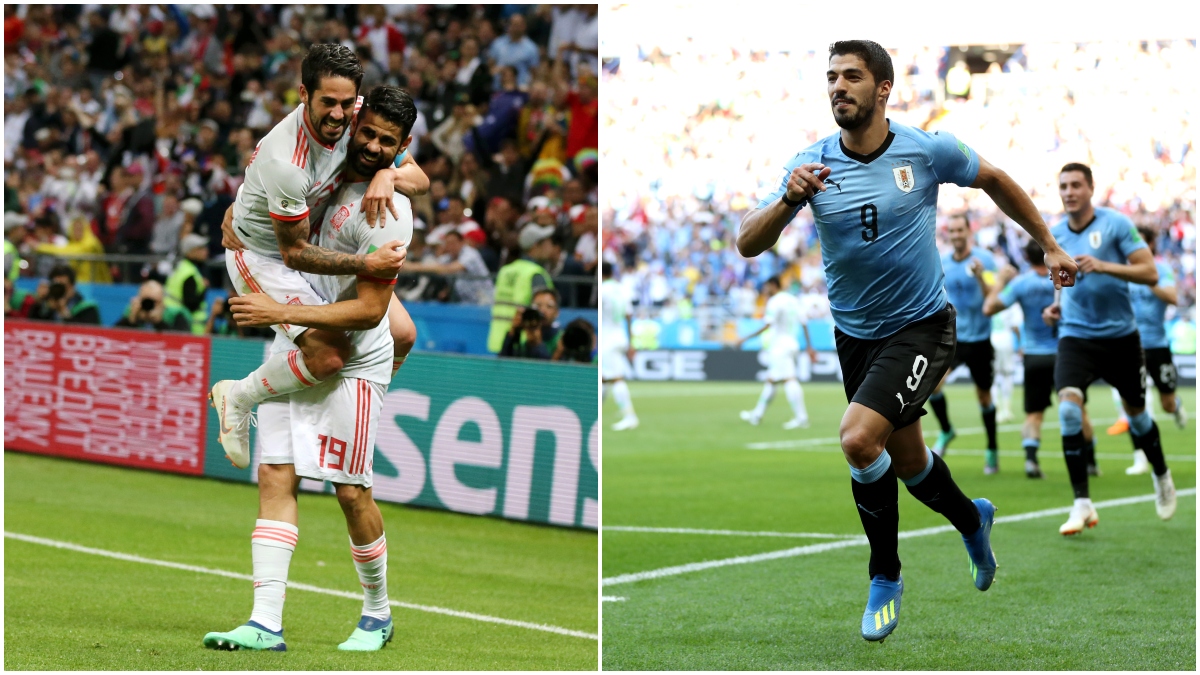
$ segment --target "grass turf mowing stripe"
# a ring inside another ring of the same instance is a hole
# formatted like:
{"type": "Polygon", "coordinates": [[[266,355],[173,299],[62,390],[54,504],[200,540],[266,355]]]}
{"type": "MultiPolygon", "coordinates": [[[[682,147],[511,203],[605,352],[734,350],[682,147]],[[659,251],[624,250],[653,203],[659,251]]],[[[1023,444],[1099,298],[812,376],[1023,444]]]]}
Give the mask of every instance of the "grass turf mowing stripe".
{"type": "Polygon", "coordinates": [[[603,531],[650,533],[703,535],[794,538],[817,538],[834,539],[857,538],[864,535],[849,534],[766,532],[707,529],[700,529],[661,527],[624,526],[603,526],[603,531]]]}
{"type": "Polygon", "coordinates": [[[628,598],[619,596],[602,596],[602,602],[624,602],[628,598]]]}
{"type": "MultiPolygon", "coordinates": [[[[733,565],[748,564],[817,553],[868,544],[864,538],[853,539],[799,547],[766,553],[693,563],[628,574],[602,579],[602,586],[606,587],[684,574],[733,565]]],[[[1073,507],[1061,507],[994,518],[996,523],[1015,522],[1069,513],[1073,507]]],[[[1095,508],[1115,507],[1151,501],[1155,498],[1152,494],[1110,500],[1096,503],[1095,508]]],[[[935,527],[899,532],[898,539],[907,539],[954,531],[953,525],[935,527]]],[[[1195,487],[1177,491],[1178,496],[1196,495],[1195,487]]]]}
{"type": "MultiPolygon", "coordinates": [[[[71,543],[5,531],[4,537],[21,541],[130,562],[145,564],[254,582],[251,575],[167,561],[157,560],[134,555],[83,546],[71,543]]],[[[391,600],[389,605],[407,609],[529,629],[586,639],[599,640],[598,635],[549,625],[526,622],[438,607],[391,600]]],[[[289,581],[287,588],[362,601],[362,594],[325,588],[289,581]]]]}

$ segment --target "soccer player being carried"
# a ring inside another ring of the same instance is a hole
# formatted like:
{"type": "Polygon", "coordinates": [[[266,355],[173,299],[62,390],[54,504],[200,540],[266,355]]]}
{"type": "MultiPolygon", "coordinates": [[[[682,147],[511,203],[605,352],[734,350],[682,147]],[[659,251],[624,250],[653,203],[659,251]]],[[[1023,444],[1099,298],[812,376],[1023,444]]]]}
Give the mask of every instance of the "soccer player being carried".
{"type": "Polygon", "coordinates": [[[631,361],[634,353],[631,338],[631,317],[632,307],[625,290],[613,276],[614,268],[610,262],[602,262],[601,308],[601,342],[604,350],[602,380],[603,396],[611,390],[623,418],[611,426],[614,430],[619,431],[635,429],[640,423],[634,409],[626,380],[632,373],[631,361]]]}
{"type": "MultiPolygon", "coordinates": [[[[1025,454],[1025,472],[1028,478],[1043,478],[1037,458],[1045,409],[1050,406],[1054,385],[1055,357],[1058,339],[1056,330],[1041,319],[1043,310],[1054,302],[1055,286],[1049,277],[1049,271],[1045,264],[1043,250],[1037,243],[1030,241],[1023,250],[1031,267],[1028,271],[1019,275],[1014,267],[1006,266],[999,271],[996,283],[992,285],[983,309],[984,315],[993,316],[1016,304],[1020,305],[1023,316],[1021,347],[1023,354],[1024,378],[1024,407],[1026,415],[1022,431],[1022,443],[1025,454]]],[[[1083,432],[1087,443],[1093,443],[1093,431],[1085,409],[1083,413],[1083,432]]]]}
{"type": "Polygon", "coordinates": [[[793,411],[793,418],[782,425],[784,429],[790,430],[810,426],[802,389],[797,374],[796,363],[799,351],[797,336],[802,328],[805,338],[805,342],[811,362],[816,362],[816,353],[812,346],[807,324],[802,321],[803,310],[797,297],[782,290],[782,283],[776,275],[764,282],[763,293],[767,298],[763,327],[737,341],[736,347],[740,348],[747,341],[769,330],[764,346],[768,364],[767,380],[754,410],[740,412],[741,419],[757,426],[774,395],[776,386],[782,383],[786,397],[793,411]]]}
{"type": "Polygon", "coordinates": [[[955,351],[955,308],[948,303],[934,234],[938,185],[944,181],[983,189],[1002,211],[1028,231],[1046,252],[1046,262],[1057,283],[1073,284],[1076,265],[1058,246],[1027,194],[1009,177],[948,133],[930,133],[888,121],[885,108],[893,84],[893,67],[888,53],[877,43],[857,40],[832,43],[826,81],[834,119],[842,130],[813,144],[787,162],[774,188],[743,220],[736,244],[743,256],[756,256],[776,243],[781,233],[802,207],[811,208],[820,239],[837,347],[849,406],[840,423],[841,447],[850,467],[853,498],[870,545],[870,587],[860,632],[866,640],[882,640],[896,628],[903,589],[898,551],[897,477],[917,499],[948,519],[963,536],[974,584],[980,591],[989,589],[997,569],[989,538],[995,509],[987,499],[968,499],[956,485],[945,462],[925,446],[919,421],[924,403],[948,370],[955,351]]]}
{"type": "MultiPolygon", "coordinates": [[[[291,558],[298,539],[298,508],[296,496],[300,477],[332,482],[346,519],[352,556],[364,594],[361,619],[349,639],[338,647],[343,650],[367,651],[381,649],[394,635],[387,592],[387,549],[382,517],[372,495],[372,461],[382,401],[392,377],[393,342],[388,316],[396,273],[333,275],[302,274],[305,282],[320,296],[322,303],[286,304],[260,292],[230,299],[234,319],[242,326],[303,326],[348,335],[350,347],[338,376],[259,404],[259,431],[264,451],[259,463],[260,507],[252,542],[254,605],[249,622],[229,632],[208,633],[203,640],[209,648],[286,650],[282,627],[282,611],[291,558]]],[[[395,242],[407,245],[414,229],[411,205],[405,196],[393,192],[392,203],[379,227],[370,227],[360,207],[373,177],[407,147],[417,111],[410,96],[397,87],[380,86],[369,92],[349,145],[345,177],[313,234],[317,244],[338,255],[359,256],[395,242]]],[[[295,353],[296,346],[284,331],[277,331],[272,354],[295,353]]]]}
{"type": "MultiPolygon", "coordinates": [[[[310,48],[301,65],[300,105],[261,139],[246,170],[246,177],[223,227],[227,271],[239,295],[264,292],[280,303],[311,305],[325,303],[299,273],[345,275],[396,276],[406,253],[395,240],[366,254],[340,253],[309,243],[310,223],[319,223],[330,197],[342,183],[348,145],[363,98],[357,95],[364,71],[353,52],[340,44],[317,44],[310,48]]],[[[210,395],[220,421],[219,439],[232,463],[241,469],[249,465],[249,429],[253,407],[269,398],[307,389],[340,372],[351,344],[345,333],[302,325],[287,323],[273,327],[298,346],[294,351],[276,354],[242,380],[224,380],[215,384],[210,395]]],[[[428,189],[428,180],[417,165],[408,159],[400,168],[386,168],[376,173],[359,208],[373,225],[385,209],[394,212],[392,193],[416,194],[428,189]]],[[[397,299],[391,299],[388,312],[397,351],[392,362],[395,369],[415,341],[415,326],[397,299]]]]}
{"type": "Polygon", "coordinates": [[[956,326],[957,344],[946,376],[941,380],[928,400],[943,429],[931,450],[936,454],[944,456],[948,444],[956,435],[949,419],[946,401],[942,390],[950,371],[965,362],[974,383],[987,437],[984,474],[995,474],[998,470],[998,450],[996,434],[996,411],[991,392],[994,376],[994,349],[991,339],[991,321],[983,314],[983,305],[994,281],[995,264],[990,253],[975,249],[971,244],[972,234],[968,216],[964,213],[952,215],[946,228],[953,250],[941,257],[947,295],[957,313],[956,326]]]}
{"type": "MultiPolygon", "coordinates": [[[[1181,429],[1186,427],[1187,418],[1182,401],[1176,394],[1177,372],[1171,353],[1165,323],[1166,307],[1178,304],[1178,295],[1173,271],[1169,265],[1156,257],[1155,263],[1160,281],[1154,286],[1132,283],[1129,286],[1139,334],[1144,351],[1148,375],[1159,393],[1162,410],[1173,415],[1176,425],[1181,429]]],[[[1134,464],[1126,469],[1127,475],[1139,475],[1151,471],[1144,452],[1135,446],[1134,464]]],[[[1138,231],[1146,242],[1152,255],[1156,254],[1156,231],[1149,227],[1139,227],[1138,231]]],[[[1122,414],[1118,422],[1109,429],[1109,435],[1116,435],[1129,430],[1128,417],[1122,414]]],[[[1121,411],[1120,396],[1115,389],[1111,389],[1117,409],[1121,411]]],[[[1147,387],[1147,401],[1149,409],[1149,387],[1147,387]]]]}
{"type": "Polygon", "coordinates": [[[1055,385],[1058,395],[1063,451],[1075,499],[1069,518],[1060,528],[1060,534],[1073,535],[1098,524],[1098,515],[1090,499],[1082,410],[1088,386],[1101,377],[1119,392],[1128,417],[1135,448],[1142,450],[1152,468],[1157,514],[1164,520],[1171,518],[1176,508],[1175,488],[1162,451],[1158,428],[1146,409],[1145,392],[1142,385],[1145,373],[1142,346],[1131,300],[1130,284],[1156,285],[1160,277],[1150,250],[1129,219],[1115,210],[1091,205],[1094,188],[1091,168],[1081,163],[1068,163],[1059,173],[1059,192],[1066,216],[1051,230],[1066,251],[1079,263],[1079,282],[1043,311],[1043,319],[1058,326],[1059,339],[1055,369],[1055,385]]]}

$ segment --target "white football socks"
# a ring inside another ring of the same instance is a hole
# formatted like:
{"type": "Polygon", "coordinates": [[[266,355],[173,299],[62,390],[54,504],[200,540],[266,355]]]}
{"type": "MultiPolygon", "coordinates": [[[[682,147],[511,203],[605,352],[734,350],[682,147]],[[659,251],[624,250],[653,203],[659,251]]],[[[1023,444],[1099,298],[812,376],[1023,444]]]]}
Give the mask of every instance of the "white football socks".
{"type": "Polygon", "coordinates": [[[351,540],[351,551],[360,582],[364,592],[363,615],[383,620],[388,619],[391,615],[387,592],[386,574],[387,566],[387,557],[386,534],[374,542],[361,546],[355,545],[351,540]]]}
{"type": "Polygon", "coordinates": [[[286,522],[258,519],[252,537],[252,557],[254,588],[254,606],[250,619],[270,630],[277,632],[282,631],[282,613],[290,563],[298,538],[298,528],[286,522]]]}
{"type": "Polygon", "coordinates": [[[763,416],[775,393],[775,387],[772,382],[768,381],[764,383],[763,390],[757,403],[752,413],[753,417],[760,418],[763,416]]]}
{"type": "Polygon", "coordinates": [[[247,406],[252,406],[273,397],[285,395],[310,387],[322,381],[314,377],[305,364],[301,350],[292,350],[271,355],[263,365],[235,384],[231,392],[233,397],[240,403],[247,406]]]}
{"type": "Polygon", "coordinates": [[[614,398],[623,416],[627,418],[635,416],[630,394],[627,384],[624,380],[617,380],[612,386],[614,398]]]}
{"type": "Polygon", "coordinates": [[[802,420],[808,420],[808,415],[806,409],[802,387],[797,380],[791,379],[785,382],[784,387],[785,395],[793,410],[795,419],[802,420]]]}

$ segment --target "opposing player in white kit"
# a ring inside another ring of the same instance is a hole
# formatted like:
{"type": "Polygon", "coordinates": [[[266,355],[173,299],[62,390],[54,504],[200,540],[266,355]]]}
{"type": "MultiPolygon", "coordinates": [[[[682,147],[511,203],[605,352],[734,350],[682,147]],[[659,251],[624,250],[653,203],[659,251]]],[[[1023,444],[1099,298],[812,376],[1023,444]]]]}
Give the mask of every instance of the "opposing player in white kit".
{"type": "Polygon", "coordinates": [[[996,407],[996,420],[998,424],[1011,421],[1014,417],[1011,406],[1015,374],[1015,358],[1020,342],[1020,327],[1023,320],[1020,305],[1015,304],[991,316],[992,325],[991,340],[995,354],[995,381],[992,388],[992,397],[996,407]]]}
{"type": "MultiPolygon", "coordinates": [[[[380,277],[369,274],[328,276],[306,274],[302,276],[326,304],[281,304],[261,292],[230,299],[234,317],[240,326],[303,325],[349,335],[350,351],[339,376],[259,405],[259,429],[265,450],[259,468],[294,467],[291,489],[270,499],[264,494],[252,541],[255,605],[249,622],[230,632],[206,634],[204,644],[212,648],[286,650],[282,629],[282,609],[291,556],[298,538],[296,492],[300,477],[332,482],[346,518],[353,558],[364,593],[363,613],[356,630],[338,649],[364,651],[381,649],[394,635],[386,582],[387,549],[382,517],[371,493],[374,444],[383,397],[391,380],[392,342],[387,315],[396,275],[380,277]]],[[[412,237],[413,220],[409,199],[396,193],[393,198],[399,220],[388,213],[381,227],[371,228],[359,208],[377,167],[387,167],[407,145],[416,110],[410,97],[397,87],[378,87],[369,94],[349,147],[345,179],[312,236],[321,247],[345,255],[365,255],[395,240],[406,246],[412,237]]],[[[273,354],[294,353],[297,346],[279,331],[272,349],[273,354]]]]}
{"type": "Polygon", "coordinates": [[[740,339],[736,344],[739,349],[745,342],[770,329],[769,340],[764,339],[764,350],[767,354],[768,366],[767,380],[754,410],[740,412],[741,419],[757,426],[774,396],[776,386],[782,383],[786,397],[793,411],[793,418],[783,424],[783,428],[789,430],[810,426],[803,393],[796,370],[796,363],[799,352],[799,344],[796,336],[802,328],[805,336],[807,351],[812,362],[816,361],[816,352],[812,347],[807,325],[802,319],[803,311],[799,299],[789,293],[783,292],[779,277],[771,277],[764,283],[763,292],[767,299],[764,316],[764,327],[740,339]]]}
{"type": "Polygon", "coordinates": [[[631,345],[631,320],[632,306],[623,287],[613,277],[613,265],[605,261],[602,265],[601,308],[602,381],[603,393],[606,397],[611,390],[623,418],[611,426],[616,431],[635,429],[639,424],[639,420],[634,410],[629,390],[625,380],[631,375],[633,352],[631,345]]]}
{"type": "MultiPolygon", "coordinates": [[[[309,242],[310,222],[319,223],[328,201],[342,181],[347,148],[362,100],[357,94],[364,73],[355,55],[343,45],[321,44],[312,46],[302,63],[301,104],[261,140],[246,170],[246,179],[232,208],[231,226],[225,237],[227,270],[239,294],[266,293],[279,302],[308,305],[325,303],[299,273],[395,275],[405,257],[398,241],[387,242],[368,255],[352,255],[324,249],[309,242]]],[[[300,391],[338,373],[349,353],[349,341],[344,334],[289,323],[273,327],[297,345],[298,349],[275,355],[243,380],[217,382],[210,395],[220,421],[220,441],[233,465],[243,468],[249,465],[249,429],[252,407],[270,397],[300,391]]],[[[428,182],[418,167],[410,163],[406,167],[378,171],[364,199],[366,214],[373,222],[385,202],[396,217],[391,197],[395,188],[421,191],[428,182]]],[[[392,300],[389,316],[405,339],[396,341],[410,348],[416,330],[397,300],[392,300]]]]}

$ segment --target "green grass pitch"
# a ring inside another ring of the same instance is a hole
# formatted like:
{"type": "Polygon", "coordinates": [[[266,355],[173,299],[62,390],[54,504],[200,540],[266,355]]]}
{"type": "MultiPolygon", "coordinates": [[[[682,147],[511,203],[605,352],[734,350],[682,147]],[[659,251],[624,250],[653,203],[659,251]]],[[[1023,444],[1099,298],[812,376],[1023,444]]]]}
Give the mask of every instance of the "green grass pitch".
{"type": "MultiPolygon", "coordinates": [[[[12,532],[130,555],[247,575],[251,572],[249,537],[257,508],[256,486],[101,466],[5,452],[5,530],[4,665],[6,670],[576,670],[597,668],[597,536],[593,533],[382,504],[389,545],[389,593],[392,600],[562,628],[591,636],[580,637],[393,606],[397,638],[379,653],[345,653],[336,649],[351,633],[360,615],[361,601],[289,587],[284,614],[287,653],[207,651],[200,642],[207,631],[229,630],[247,621],[253,603],[250,581],[67,550],[10,538],[12,532]]],[[[300,537],[288,580],[341,592],[360,592],[341,511],[333,495],[300,495],[300,537]]]]}
{"type": "MultiPolygon", "coordinates": [[[[1177,489],[1187,490],[1172,521],[1158,520],[1151,500],[1099,508],[1099,527],[1069,539],[1058,534],[1064,513],[997,523],[992,536],[999,567],[994,587],[982,594],[973,587],[961,538],[953,531],[901,539],[900,548],[906,586],[898,629],[883,643],[866,643],[858,634],[866,596],[868,549],[854,540],[831,536],[863,534],[850,493],[848,470],[835,438],[846,404],[840,384],[804,384],[812,428],[785,432],[780,425],[792,416],[780,390],[759,427],[748,426],[737,414],[754,406],[762,385],[751,383],[632,383],[631,390],[641,426],[625,433],[605,429],[603,440],[603,668],[607,670],[843,670],[1194,670],[1196,666],[1196,426],[1178,430],[1169,415],[1156,415],[1177,489]],[[633,531],[623,528],[671,528],[718,531],[707,533],[633,531]],[[804,555],[754,556],[803,547],[804,555]],[[676,567],[654,578],[629,576],[676,567]],[[693,565],[724,560],[721,566],[693,565]]],[[[1067,507],[1072,504],[1054,408],[1049,409],[1040,458],[1045,480],[1026,479],[1020,445],[1021,390],[1013,395],[1014,421],[1000,426],[1001,473],[989,477],[982,473],[985,438],[973,388],[959,384],[946,389],[952,422],[961,430],[946,459],[967,496],[991,498],[1002,517],[1067,507]]],[[[1096,423],[1101,477],[1091,479],[1095,503],[1153,494],[1150,476],[1125,476],[1132,457],[1129,437],[1104,434],[1116,415],[1106,386],[1095,386],[1089,411],[1096,423]]],[[[948,525],[900,488],[901,532],[948,525]]],[[[606,426],[620,417],[610,398],[603,403],[606,426]]],[[[921,419],[930,444],[938,423],[931,413],[921,419]]],[[[1195,410],[1195,389],[1180,391],[1189,412],[1195,410]]]]}

